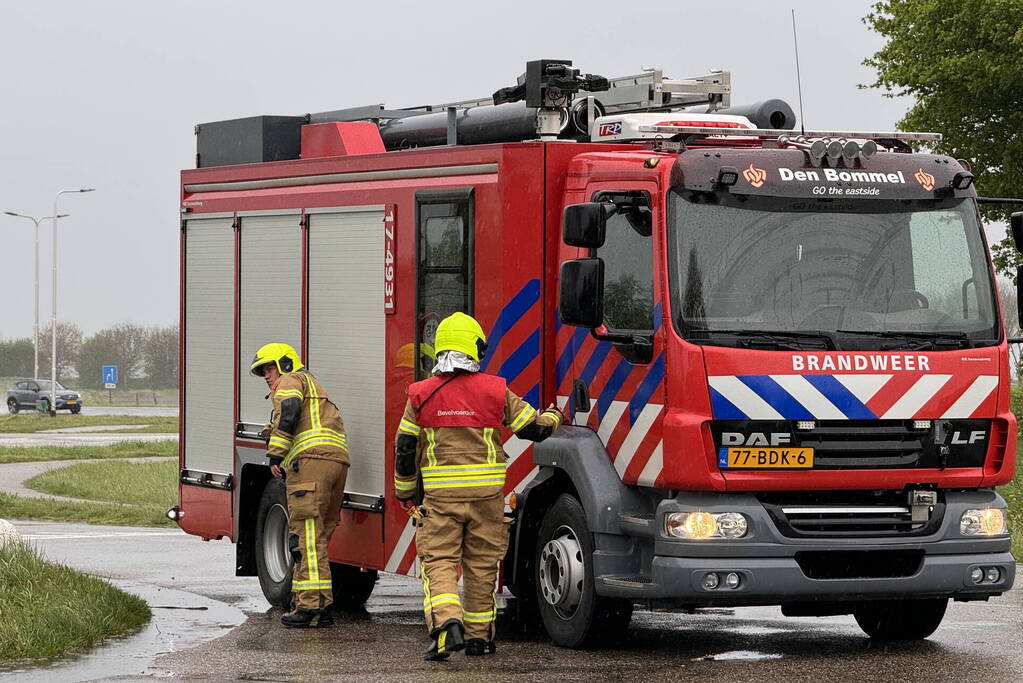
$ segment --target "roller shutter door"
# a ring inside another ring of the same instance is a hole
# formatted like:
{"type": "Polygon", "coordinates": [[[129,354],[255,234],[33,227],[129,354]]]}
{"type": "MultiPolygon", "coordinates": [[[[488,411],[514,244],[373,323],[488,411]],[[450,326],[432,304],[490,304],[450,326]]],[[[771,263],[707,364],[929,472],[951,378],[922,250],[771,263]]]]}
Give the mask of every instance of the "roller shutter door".
{"type": "Polygon", "coordinates": [[[354,207],[329,213],[315,213],[309,216],[309,343],[308,362],[311,370],[323,384],[340,410],[345,424],[352,463],[346,485],[347,492],[375,495],[384,494],[384,470],[389,451],[384,430],[385,400],[385,316],[383,308],[383,262],[384,258],[383,207],[354,207]]]}
{"type": "Polygon", "coordinates": [[[302,276],[300,216],[296,213],[274,215],[241,215],[241,281],[239,333],[239,418],[241,422],[258,424],[270,422],[272,408],[271,401],[264,399],[268,392],[265,381],[250,374],[249,369],[258,347],[271,342],[285,342],[301,352],[301,294],[302,276]]]}
{"type": "Polygon", "coordinates": [[[231,218],[190,219],[186,224],[185,246],[184,395],[184,456],[186,469],[223,474],[233,473],[233,421],[234,355],[232,342],[234,331],[234,236],[231,218]]]}

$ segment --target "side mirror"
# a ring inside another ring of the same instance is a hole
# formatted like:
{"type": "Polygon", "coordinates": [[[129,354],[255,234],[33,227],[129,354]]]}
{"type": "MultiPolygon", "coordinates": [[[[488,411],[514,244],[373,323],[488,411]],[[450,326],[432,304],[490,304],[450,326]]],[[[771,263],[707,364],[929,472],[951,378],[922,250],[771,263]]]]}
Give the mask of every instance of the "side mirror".
{"type": "Polygon", "coordinates": [[[1010,227],[1016,249],[1021,253],[1023,253],[1023,212],[1014,212],[1010,218],[1010,227]]]}
{"type": "Polygon", "coordinates": [[[1023,265],[1017,266],[1016,281],[1017,316],[1017,321],[1023,321],[1023,265]]]}
{"type": "Polygon", "coordinates": [[[588,248],[599,248],[603,246],[605,239],[607,218],[614,214],[616,210],[613,204],[606,204],[591,202],[566,206],[563,213],[563,239],[566,245],[588,248]]]}
{"type": "Polygon", "coordinates": [[[561,264],[559,278],[559,316],[562,323],[580,327],[595,328],[603,324],[604,262],[599,258],[586,258],[566,261],[561,264]]]}

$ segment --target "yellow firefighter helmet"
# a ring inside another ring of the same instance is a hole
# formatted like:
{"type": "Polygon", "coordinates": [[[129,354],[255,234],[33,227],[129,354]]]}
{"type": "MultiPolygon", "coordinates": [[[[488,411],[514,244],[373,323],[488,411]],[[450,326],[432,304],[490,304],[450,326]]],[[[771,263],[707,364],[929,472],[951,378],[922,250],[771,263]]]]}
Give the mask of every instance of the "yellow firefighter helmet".
{"type": "Polygon", "coordinates": [[[265,344],[257,351],[250,366],[250,372],[257,377],[262,377],[262,366],[273,363],[281,374],[297,371],[304,367],[299,355],[293,347],[284,343],[277,342],[265,344]]]}
{"type": "Polygon", "coordinates": [[[477,361],[481,360],[487,348],[486,337],[479,323],[472,317],[460,312],[456,312],[442,320],[437,328],[433,351],[439,355],[443,351],[459,351],[477,361]]]}

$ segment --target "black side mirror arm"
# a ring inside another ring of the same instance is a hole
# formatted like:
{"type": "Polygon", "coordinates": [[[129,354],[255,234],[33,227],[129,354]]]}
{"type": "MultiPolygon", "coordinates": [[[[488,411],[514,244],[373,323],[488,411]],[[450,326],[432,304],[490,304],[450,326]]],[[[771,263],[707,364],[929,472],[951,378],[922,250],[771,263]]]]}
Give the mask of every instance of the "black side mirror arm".
{"type": "Polygon", "coordinates": [[[592,337],[600,341],[606,341],[614,343],[627,344],[633,344],[636,338],[632,334],[622,333],[615,333],[607,332],[607,327],[603,325],[597,328],[591,328],[590,332],[592,337]]]}

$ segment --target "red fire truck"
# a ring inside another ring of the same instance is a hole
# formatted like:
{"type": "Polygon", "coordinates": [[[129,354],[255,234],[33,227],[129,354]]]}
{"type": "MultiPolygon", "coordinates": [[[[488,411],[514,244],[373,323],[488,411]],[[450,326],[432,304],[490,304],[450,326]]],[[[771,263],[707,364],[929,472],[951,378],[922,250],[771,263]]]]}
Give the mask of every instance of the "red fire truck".
{"type": "Polygon", "coordinates": [[[538,447],[506,434],[508,511],[515,521],[501,579],[524,615],[538,617],[555,643],[576,648],[622,632],[636,603],[681,607],[778,605],[791,616],[853,615],[866,633],[877,638],[925,638],[940,624],[948,600],[983,600],[1009,590],[1015,577],[1004,501],[992,487],[1010,481],[1015,467],[1016,422],[1010,410],[1007,345],[969,167],[949,157],[912,152],[911,143],[941,139],[925,133],[796,131],[792,109],[779,100],[733,107],[728,72],[670,80],[659,69],[613,80],[578,72],[567,60],[539,60],[512,86],[481,100],[396,110],[379,105],[299,116],[264,116],[198,125],[198,164],[181,175],[181,368],[180,503],[167,513],[188,533],[236,543],[238,575],[257,575],[270,603],[286,605],[291,587],[284,488],[269,473],[259,432],[270,417],[263,383],[246,372],[255,349],[270,340],[291,343],[337,402],[346,424],[352,459],[339,525],[329,547],[339,601],[358,604],[368,599],[378,571],[414,574],[414,528],[392,494],[393,442],[409,383],[429,375],[436,322],[456,310],[477,316],[490,338],[483,366],[536,406],[558,401],[572,421],[538,447]]]}

